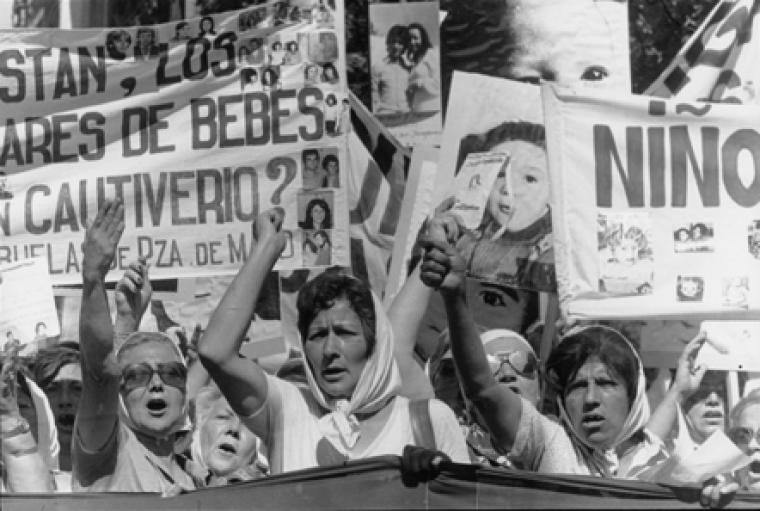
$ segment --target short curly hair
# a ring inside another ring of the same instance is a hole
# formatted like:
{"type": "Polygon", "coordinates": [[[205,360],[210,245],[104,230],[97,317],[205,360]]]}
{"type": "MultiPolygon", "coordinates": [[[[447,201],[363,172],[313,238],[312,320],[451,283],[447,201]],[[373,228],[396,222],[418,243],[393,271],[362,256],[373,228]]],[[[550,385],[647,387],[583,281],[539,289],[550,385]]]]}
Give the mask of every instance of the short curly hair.
{"type": "Polygon", "coordinates": [[[504,122],[490,129],[484,133],[466,135],[460,142],[459,152],[457,160],[456,168],[458,172],[467,156],[471,153],[478,152],[487,152],[497,145],[509,141],[522,141],[531,143],[543,149],[546,149],[546,140],[545,127],[541,124],[524,121],[517,121],[513,122],[504,122]]]}
{"type": "Polygon", "coordinates": [[[300,291],[297,298],[298,322],[298,328],[303,343],[307,339],[308,329],[320,311],[330,309],[338,300],[345,299],[360,318],[363,333],[368,345],[368,357],[373,352],[375,344],[375,331],[376,319],[372,294],[367,284],[356,278],[345,274],[338,268],[330,268],[315,278],[307,282],[300,291]]]}

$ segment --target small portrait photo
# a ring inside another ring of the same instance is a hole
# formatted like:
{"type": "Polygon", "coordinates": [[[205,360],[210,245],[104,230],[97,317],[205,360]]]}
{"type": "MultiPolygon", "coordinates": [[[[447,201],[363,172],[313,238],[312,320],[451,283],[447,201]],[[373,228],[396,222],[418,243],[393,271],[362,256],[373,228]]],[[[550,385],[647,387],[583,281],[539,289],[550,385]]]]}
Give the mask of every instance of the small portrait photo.
{"type": "Polygon", "coordinates": [[[109,58],[113,60],[123,60],[126,58],[127,52],[133,42],[131,36],[126,30],[113,30],[108,32],[106,39],[106,50],[109,58]]]}
{"type": "Polygon", "coordinates": [[[749,253],[756,259],[760,259],[760,220],[753,220],[748,227],[748,237],[747,237],[749,253]]]}
{"type": "Polygon", "coordinates": [[[298,225],[303,230],[310,231],[329,230],[333,228],[333,211],[334,199],[332,191],[311,191],[299,193],[297,200],[298,206],[298,225]]]}
{"type": "Polygon", "coordinates": [[[336,65],[332,62],[326,62],[322,67],[320,81],[324,84],[336,85],[340,83],[340,79],[338,71],[336,65]]]}
{"type": "Polygon", "coordinates": [[[334,62],[338,60],[338,39],[336,33],[331,30],[320,30],[306,33],[299,33],[298,38],[299,47],[303,52],[307,60],[321,65],[327,62],[334,62]]]}
{"type": "Polygon", "coordinates": [[[12,199],[14,195],[10,190],[8,186],[6,172],[0,170],[0,200],[8,200],[12,199]]]}
{"type": "Polygon", "coordinates": [[[340,109],[336,95],[333,93],[328,93],[325,98],[323,107],[324,119],[324,126],[326,134],[330,136],[334,136],[338,135],[338,130],[337,132],[340,109]]]}
{"type": "Polygon", "coordinates": [[[298,43],[296,40],[285,41],[285,54],[283,58],[283,65],[297,65],[302,63],[302,59],[298,43]]]}
{"type": "Polygon", "coordinates": [[[714,234],[712,223],[708,222],[695,222],[686,224],[679,225],[673,230],[674,246],[674,252],[679,253],[706,252],[714,252],[714,244],[713,240],[714,234]]]}
{"type": "Polygon", "coordinates": [[[326,266],[331,264],[331,252],[332,248],[331,239],[331,235],[332,231],[323,229],[312,231],[305,230],[301,231],[302,239],[302,256],[303,266],[307,267],[314,266],[326,266]]]}
{"type": "Polygon", "coordinates": [[[200,21],[199,26],[199,30],[198,37],[204,37],[209,36],[216,35],[214,18],[211,16],[204,16],[200,21]]]}
{"type": "Polygon", "coordinates": [[[266,7],[263,8],[258,8],[245,12],[243,12],[238,15],[238,31],[240,32],[252,29],[258,28],[261,23],[266,19],[266,7]]]}
{"type": "Polygon", "coordinates": [[[320,75],[321,69],[319,65],[312,63],[306,63],[304,66],[304,86],[312,86],[316,85],[320,83],[320,75]]]}
{"type": "Polygon", "coordinates": [[[193,38],[192,32],[192,28],[187,21],[182,21],[177,23],[175,27],[175,33],[171,40],[173,42],[182,42],[187,41],[193,38]]]}
{"type": "Polygon", "coordinates": [[[155,58],[159,55],[160,51],[157,38],[156,31],[151,28],[139,28],[136,33],[136,41],[134,49],[134,55],[135,59],[155,58]]]}
{"type": "Polygon", "coordinates": [[[704,280],[702,277],[694,276],[682,276],[678,275],[677,280],[676,293],[678,301],[684,302],[692,301],[690,302],[702,301],[704,293],[704,280]]]}
{"type": "MultiPolygon", "coordinates": [[[[340,175],[339,160],[337,154],[331,152],[323,157],[321,165],[326,174],[323,183],[323,187],[330,188],[340,188],[340,175]]],[[[331,150],[327,149],[326,152],[331,150]]]]}
{"type": "Polygon", "coordinates": [[[261,74],[261,82],[264,90],[266,91],[277,90],[281,88],[280,77],[280,71],[279,66],[267,66],[262,69],[261,74]]]}
{"type": "Polygon", "coordinates": [[[312,22],[318,27],[330,27],[334,26],[334,14],[335,6],[333,1],[331,7],[321,0],[320,2],[315,2],[311,10],[311,16],[312,22]]]}
{"type": "Polygon", "coordinates": [[[268,50],[269,54],[269,64],[274,66],[278,66],[283,65],[286,53],[283,42],[278,39],[271,40],[270,38],[268,50]]]}
{"type": "Polygon", "coordinates": [[[260,65],[265,63],[266,53],[264,49],[265,42],[263,38],[255,37],[253,38],[243,39],[239,45],[238,50],[238,62],[243,65],[245,64],[260,65]]]}
{"type": "Polygon", "coordinates": [[[302,171],[303,189],[308,190],[322,187],[327,175],[325,170],[321,165],[321,154],[319,149],[313,148],[302,150],[302,171]]]}
{"type": "Polygon", "coordinates": [[[749,294],[749,278],[746,276],[732,276],[723,278],[722,289],[722,303],[724,306],[748,308],[749,294]]]}
{"type": "Polygon", "coordinates": [[[258,69],[253,67],[244,67],[239,70],[240,82],[241,91],[257,91],[261,90],[260,78],[258,69]]]}

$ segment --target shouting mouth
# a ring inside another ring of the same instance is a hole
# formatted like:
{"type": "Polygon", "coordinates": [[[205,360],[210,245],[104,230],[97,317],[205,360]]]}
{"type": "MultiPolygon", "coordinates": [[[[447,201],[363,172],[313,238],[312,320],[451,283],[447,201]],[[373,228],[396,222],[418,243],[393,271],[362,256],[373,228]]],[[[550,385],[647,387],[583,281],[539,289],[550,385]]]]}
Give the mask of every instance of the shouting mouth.
{"type": "Polygon", "coordinates": [[[162,416],[166,410],[168,406],[165,400],[160,398],[153,398],[148,401],[147,406],[150,415],[157,417],[162,416]]]}
{"type": "Polygon", "coordinates": [[[329,382],[334,382],[340,380],[343,376],[346,371],[342,368],[338,367],[328,367],[322,370],[322,375],[325,380],[329,382]]]}
{"type": "Polygon", "coordinates": [[[598,414],[591,413],[583,415],[582,423],[583,427],[587,429],[599,429],[602,425],[605,420],[605,416],[598,414]]]}
{"type": "Polygon", "coordinates": [[[236,447],[232,444],[228,442],[223,442],[217,446],[217,450],[224,454],[229,456],[233,456],[237,455],[237,451],[236,447]]]}
{"type": "Polygon", "coordinates": [[[72,430],[74,426],[75,420],[75,415],[73,414],[64,413],[57,416],[57,425],[59,429],[68,430],[72,430]]]}

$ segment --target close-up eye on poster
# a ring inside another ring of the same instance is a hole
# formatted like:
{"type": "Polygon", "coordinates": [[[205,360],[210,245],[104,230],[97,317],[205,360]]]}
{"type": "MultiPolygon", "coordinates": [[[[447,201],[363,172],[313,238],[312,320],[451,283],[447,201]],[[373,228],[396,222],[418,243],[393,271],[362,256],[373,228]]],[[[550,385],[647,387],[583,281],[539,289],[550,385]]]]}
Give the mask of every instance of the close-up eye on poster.
{"type": "Polygon", "coordinates": [[[0,0],[0,506],[3,510],[472,509],[757,509],[760,505],[760,87],[760,0],[0,0]]]}

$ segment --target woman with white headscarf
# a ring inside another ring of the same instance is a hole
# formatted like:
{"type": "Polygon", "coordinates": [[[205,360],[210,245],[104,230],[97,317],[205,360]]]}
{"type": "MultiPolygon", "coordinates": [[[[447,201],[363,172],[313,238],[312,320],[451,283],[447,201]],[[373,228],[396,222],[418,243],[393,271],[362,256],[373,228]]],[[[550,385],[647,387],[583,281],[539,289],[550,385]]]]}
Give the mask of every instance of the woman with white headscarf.
{"type": "Polygon", "coordinates": [[[455,247],[459,232],[457,219],[450,215],[437,217],[431,222],[420,276],[427,285],[440,290],[446,305],[454,359],[466,397],[475,405],[485,421],[497,450],[510,453],[511,458],[527,469],[547,473],[579,474],[606,477],[630,478],[665,456],[662,443],[645,429],[649,416],[642,363],[633,346],[618,332],[608,327],[591,326],[569,333],[552,352],[545,366],[547,382],[557,395],[560,423],[555,422],[539,413],[533,405],[505,385],[498,385],[491,371],[479,334],[465,300],[464,283],[465,261],[455,247]]]}
{"type": "MultiPolygon", "coordinates": [[[[405,446],[416,442],[408,399],[400,397],[400,377],[393,355],[393,332],[379,301],[364,283],[354,278],[329,270],[306,284],[298,296],[298,327],[302,340],[308,389],[266,374],[258,364],[239,356],[239,349],[265,279],[285,246],[285,235],[280,229],[283,218],[271,209],[260,215],[256,223],[257,245],[216,309],[199,344],[200,359],[229,402],[245,423],[266,444],[272,474],[313,467],[336,465],[348,460],[380,455],[401,455],[405,446]]],[[[468,462],[467,450],[453,412],[437,400],[430,400],[428,408],[436,447],[455,461],[468,462]]]]}

